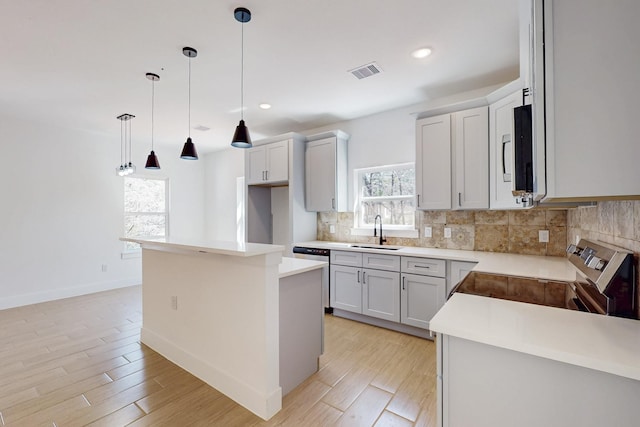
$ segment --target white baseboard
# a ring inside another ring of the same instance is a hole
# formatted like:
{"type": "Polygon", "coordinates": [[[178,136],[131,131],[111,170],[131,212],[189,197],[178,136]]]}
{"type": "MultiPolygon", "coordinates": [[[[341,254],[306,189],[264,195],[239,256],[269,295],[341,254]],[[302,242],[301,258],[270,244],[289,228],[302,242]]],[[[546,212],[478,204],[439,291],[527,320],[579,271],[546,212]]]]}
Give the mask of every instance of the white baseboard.
{"type": "Polygon", "coordinates": [[[172,362],[181,367],[266,421],[281,409],[282,391],[281,386],[269,393],[265,394],[245,383],[239,380],[229,373],[211,364],[197,356],[184,350],[158,334],[143,327],[141,331],[141,342],[148,346],[172,362]]]}
{"type": "Polygon", "coordinates": [[[142,284],[142,277],[130,278],[111,281],[106,281],[66,288],[49,290],[33,293],[0,298],[0,310],[12,308],[34,304],[77,296],[137,285],[142,284]]]}

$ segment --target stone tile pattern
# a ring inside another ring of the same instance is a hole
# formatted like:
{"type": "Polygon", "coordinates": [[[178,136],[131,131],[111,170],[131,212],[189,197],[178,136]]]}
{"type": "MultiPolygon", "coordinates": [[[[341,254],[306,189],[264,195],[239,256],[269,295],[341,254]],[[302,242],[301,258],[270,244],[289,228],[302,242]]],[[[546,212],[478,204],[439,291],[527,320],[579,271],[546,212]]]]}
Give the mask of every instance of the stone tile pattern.
{"type": "MultiPolygon", "coordinates": [[[[435,248],[457,249],[550,256],[564,256],[567,242],[567,210],[531,209],[530,210],[476,211],[420,211],[416,213],[416,224],[420,234],[419,238],[399,238],[389,237],[386,242],[391,245],[411,246],[435,248]],[[538,243],[538,230],[549,230],[550,238],[549,243],[538,243]],[[432,226],[432,237],[428,238],[423,236],[425,226],[432,226]],[[452,237],[444,239],[444,227],[451,227],[452,237]]],[[[318,214],[317,229],[317,240],[359,243],[376,243],[374,236],[353,236],[350,231],[353,226],[354,220],[352,212],[323,212],[318,214]],[[330,225],[335,226],[335,233],[330,233],[330,225]]]]}
{"type": "MultiPolygon", "coordinates": [[[[616,201],[598,202],[597,206],[575,208],[567,211],[567,243],[575,243],[577,237],[601,241],[633,251],[638,268],[640,269],[640,201],[616,201]]],[[[637,288],[640,301],[640,276],[637,288]]],[[[637,311],[637,317],[640,318],[640,304],[637,311]]]]}

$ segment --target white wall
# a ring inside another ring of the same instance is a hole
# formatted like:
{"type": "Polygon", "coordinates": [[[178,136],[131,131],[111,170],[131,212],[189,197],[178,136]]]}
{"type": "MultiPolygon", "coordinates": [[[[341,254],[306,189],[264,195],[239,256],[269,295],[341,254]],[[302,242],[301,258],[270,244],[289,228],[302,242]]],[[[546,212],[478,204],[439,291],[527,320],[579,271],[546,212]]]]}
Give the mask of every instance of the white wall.
{"type": "Polygon", "coordinates": [[[351,211],[354,202],[353,173],[354,169],[410,162],[415,162],[415,123],[417,118],[458,111],[483,105],[487,105],[486,96],[502,85],[495,85],[438,99],[428,100],[423,103],[384,112],[357,119],[341,122],[302,132],[307,135],[338,129],[344,131],[350,135],[348,143],[348,206],[351,211]]]}
{"type": "Polygon", "coordinates": [[[204,198],[206,216],[205,225],[205,235],[208,239],[236,241],[236,195],[237,178],[244,176],[244,149],[230,148],[210,153],[204,156],[205,173],[204,198]]]}
{"type": "MultiPolygon", "coordinates": [[[[140,258],[121,260],[122,243],[118,240],[123,232],[123,180],[114,173],[120,162],[119,135],[111,136],[0,117],[0,141],[3,163],[0,169],[0,195],[2,202],[0,213],[0,309],[71,296],[140,283],[141,272],[140,258]],[[102,264],[107,264],[107,272],[102,272],[102,264]]],[[[169,159],[162,148],[157,148],[163,173],[171,178],[171,231],[177,235],[200,236],[203,229],[203,200],[204,168],[202,164],[169,159]]],[[[142,138],[134,135],[135,163],[142,172],[147,148],[135,146],[142,138]]],[[[180,153],[178,146],[174,158],[180,153]]]]}

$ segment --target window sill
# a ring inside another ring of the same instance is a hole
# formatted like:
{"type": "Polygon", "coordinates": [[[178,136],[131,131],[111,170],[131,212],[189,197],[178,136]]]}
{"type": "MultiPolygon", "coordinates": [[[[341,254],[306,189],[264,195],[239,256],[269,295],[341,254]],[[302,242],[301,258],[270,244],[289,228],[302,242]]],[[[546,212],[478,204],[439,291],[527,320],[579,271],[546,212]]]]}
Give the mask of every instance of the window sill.
{"type": "Polygon", "coordinates": [[[121,259],[130,259],[141,258],[141,251],[139,250],[137,251],[121,252],[121,259]]]}
{"type": "MultiPolygon", "coordinates": [[[[401,230],[397,229],[387,229],[383,227],[383,235],[386,237],[413,238],[418,238],[419,236],[418,230],[414,229],[405,229],[401,230]]],[[[358,236],[373,236],[373,228],[350,228],[351,235],[358,236]]]]}

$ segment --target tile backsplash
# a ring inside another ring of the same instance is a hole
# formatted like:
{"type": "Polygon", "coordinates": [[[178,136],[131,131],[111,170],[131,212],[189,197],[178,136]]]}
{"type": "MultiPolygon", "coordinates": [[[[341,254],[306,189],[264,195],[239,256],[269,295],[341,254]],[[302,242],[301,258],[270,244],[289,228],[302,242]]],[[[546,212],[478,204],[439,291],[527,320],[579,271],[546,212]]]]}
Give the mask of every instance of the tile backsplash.
{"type": "MultiPolygon", "coordinates": [[[[472,250],[495,252],[556,256],[564,256],[567,240],[567,210],[533,209],[532,210],[494,211],[420,211],[416,213],[416,226],[420,233],[419,238],[399,238],[389,237],[386,243],[393,245],[472,250]],[[540,243],[538,237],[538,230],[549,230],[549,243],[540,243]],[[432,227],[432,237],[427,238],[422,235],[426,226],[432,227]],[[451,228],[452,238],[444,238],[444,227],[451,228]]],[[[318,214],[317,233],[319,240],[359,243],[375,243],[374,236],[352,236],[350,230],[354,224],[353,212],[324,212],[318,214]],[[335,233],[330,233],[330,225],[335,226],[335,233]]]]}
{"type": "Polygon", "coordinates": [[[640,201],[614,201],[610,202],[599,202],[597,206],[572,209],[568,211],[567,220],[567,229],[568,243],[575,243],[576,237],[586,238],[592,240],[597,240],[612,244],[633,251],[637,256],[640,252],[640,201]]]}
{"type": "MultiPolygon", "coordinates": [[[[640,270],[640,201],[613,201],[611,202],[599,202],[597,206],[591,207],[582,207],[568,211],[567,220],[567,229],[568,243],[575,243],[577,237],[601,241],[633,251],[636,263],[636,268],[640,270]]],[[[636,301],[640,301],[640,275],[637,275],[637,297],[636,301]]],[[[640,304],[636,304],[636,317],[640,319],[640,304]]]]}

